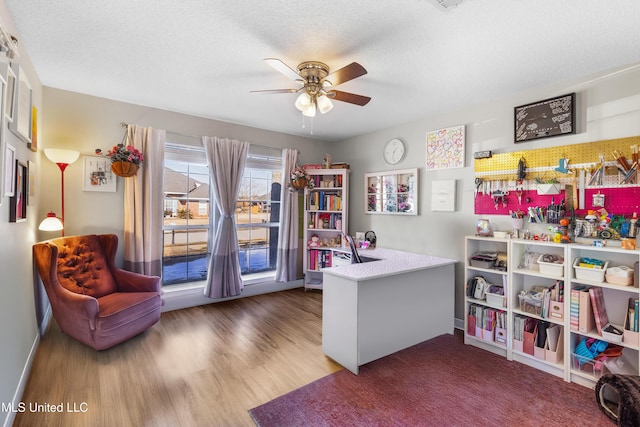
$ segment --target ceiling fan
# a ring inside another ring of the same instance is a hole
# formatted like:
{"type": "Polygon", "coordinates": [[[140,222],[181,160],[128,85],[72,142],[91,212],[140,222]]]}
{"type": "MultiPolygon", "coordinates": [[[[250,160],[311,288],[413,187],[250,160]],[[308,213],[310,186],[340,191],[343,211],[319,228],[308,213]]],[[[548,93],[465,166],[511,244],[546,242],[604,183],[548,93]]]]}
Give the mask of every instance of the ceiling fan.
{"type": "Polygon", "coordinates": [[[273,58],[265,58],[266,62],[282,74],[298,83],[302,87],[295,89],[283,89],[251,91],[255,93],[264,93],[268,94],[279,93],[295,93],[302,92],[295,101],[296,108],[301,111],[303,115],[310,117],[315,116],[317,108],[323,115],[334,107],[330,99],[362,106],[366,105],[371,99],[370,97],[332,89],[336,86],[366,74],[366,69],[356,62],[354,62],[329,74],[329,68],[326,64],[316,61],[305,61],[297,66],[297,71],[291,68],[279,59],[273,58]]]}

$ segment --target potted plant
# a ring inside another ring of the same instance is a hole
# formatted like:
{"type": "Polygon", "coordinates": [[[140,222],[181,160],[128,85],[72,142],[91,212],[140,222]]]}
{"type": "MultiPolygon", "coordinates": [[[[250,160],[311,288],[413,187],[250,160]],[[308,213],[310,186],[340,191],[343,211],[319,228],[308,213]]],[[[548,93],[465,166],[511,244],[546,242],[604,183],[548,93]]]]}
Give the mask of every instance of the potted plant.
{"type": "Polygon", "coordinates": [[[144,157],[142,153],[131,145],[125,146],[122,142],[108,151],[107,155],[111,160],[111,170],[117,175],[123,177],[128,177],[136,175],[137,171],[144,159],[144,157]]]}

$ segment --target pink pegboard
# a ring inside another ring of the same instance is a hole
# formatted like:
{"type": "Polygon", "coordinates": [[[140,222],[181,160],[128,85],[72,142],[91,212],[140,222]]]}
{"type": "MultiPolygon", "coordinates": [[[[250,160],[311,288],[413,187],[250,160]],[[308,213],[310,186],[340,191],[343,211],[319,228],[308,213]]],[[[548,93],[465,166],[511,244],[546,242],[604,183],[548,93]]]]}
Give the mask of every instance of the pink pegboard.
{"type": "MultiPolygon", "coordinates": [[[[565,191],[561,189],[560,194],[552,195],[539,195],[536,190],[525,190],[522,196],[522,203],[520,204],[515,191],[509,191],[506,197],[506,207],[501,203],[495,208],[493,196],[478,194],[475,199],[474,210],[475,214],[504,215],[510,215],[510,211],[521,211],[526,214],[529,207],[538,207],[545,208],[552,203],[559,204],[565,199],[565,191]]],[[[605,196],[605,203],[604,207],[610,214],[630,216],[635,212],[640,213],[640,187],[634,186],[633,187],[586,189],[585,194],[584,209],[576,209],[575,216],[585,216],[589,209],[596,210],[600,208],[592,206],[593,195],[599,193],[605,196]]],[[[566,212],[566,216],[570,216],[570,212],[566,212]]]]}
{"type": "Polygon", "coordinates": [[[565,197],[563,189],[560,194],[552,195],[538,195],[537,190],[524,190],[522,196],[522,200],[520,204],[516,191],[509,191],[506,197],[506,208],[502,203],[498,203],[497,208],[494,203],[494,198],[490,195],[484,195],[480,194],[475,197],[475,214],[509,215],[513,211],[520,211],[526,213],[529,207],[541,207],[545,208],[552,203],[559,204],[565,197]]]}

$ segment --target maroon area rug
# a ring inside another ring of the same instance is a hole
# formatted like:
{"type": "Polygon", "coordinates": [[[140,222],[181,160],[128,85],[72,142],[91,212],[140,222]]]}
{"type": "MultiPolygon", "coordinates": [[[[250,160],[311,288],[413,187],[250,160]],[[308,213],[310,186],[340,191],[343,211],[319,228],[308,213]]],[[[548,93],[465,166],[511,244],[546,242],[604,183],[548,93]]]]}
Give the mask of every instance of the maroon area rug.
{"type": "Polygon", "coordinates": [[[471,346],[464,345],[461,334],[444,335],[362,366],[357,376],[344,369],[250,410],[250,415],[259,427],[309,426],[563,426],[615,426],[598,408],[594,390],[575,384],[568,383],[557,377],[471,346]]]}

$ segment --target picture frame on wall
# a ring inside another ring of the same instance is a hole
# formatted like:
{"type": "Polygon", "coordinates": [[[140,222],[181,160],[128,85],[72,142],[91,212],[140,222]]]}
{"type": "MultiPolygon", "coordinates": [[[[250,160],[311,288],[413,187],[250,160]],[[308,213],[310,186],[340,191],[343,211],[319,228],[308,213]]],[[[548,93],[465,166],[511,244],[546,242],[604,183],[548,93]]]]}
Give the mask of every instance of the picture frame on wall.
{"type": "Polygon", "coordinates": [[[16,148],[7,142],[5,151],[4,168],[4,196],[13,196],[15,188],[15,175],[16,153],[16,148]]]}
{"type": "MultiPolygon", "coordinates": [[[[6,72],[0,68],[0,205],[1,207],[5,194],[5,164],[7,140],[6,140],[4,124],[5,123],[4,108],[4,104],[7,90],[6,77],[6,72]]],[[[8,64],[4,66],[8,69],[8,64]]]]}
{"type": "Polygon", "coordinates": [[[427,132],[426,143],[426,170],[432,170],[458,168],[464,167],[465,161],[465,125],[459,125],[434,131],[427,132]]]}
{"type": "Polygon", "coordinates": [[[15,188],[14,195],[10,197],[10,209],[9,222],[17,222],[26,221],[27,217],[28,189],[28,184],[29,180],[28,175],[28,164],[19,160],[15,160],[15,188]]]}
{"type": "Polygon", "coordinates": [[[31,144],[32,131],[33,93],[32,88],[27,77],[18,64],[12,63],[11,66],[16,76],[15,91],[13,105],[13,110],[12,119],[9,124],[9,129],[17,136],[27,144],[31,144]]]}
{"type": "Polygon", "coordinates": [[[547,99],[533,103],[522,105],[514,108],[514,139],[515,143],[519,143],[539,139],[576,133],[575,112],[575,92],[561,96],[547,99]]]}
{"type": "Polygon", "coordinates": [[[6,70],[6,86],[5,103],[3,107],[4,116],[8,124],[13,121],[13,108],[15,99],[16,83],[16,76],[12,68],[7,64],[5,64],[6,70]]]}
{"type": "Polygon", "coordinates": [[[83,191],[110,192],[115,192],[117,183],[116,175],[111,171],[111,161],[109,157],[103,156],[84,156],[83,175],[83,191]]]}
{"type": "Polygon", "coordinates": [[[36,107],[32,105],[31,126],[31,140],[28,144],[29,149],[34,152],[38,152],[38,138],[37,140],[38,133],[38,129],[37,122],[38,112],[36,107]]]}

